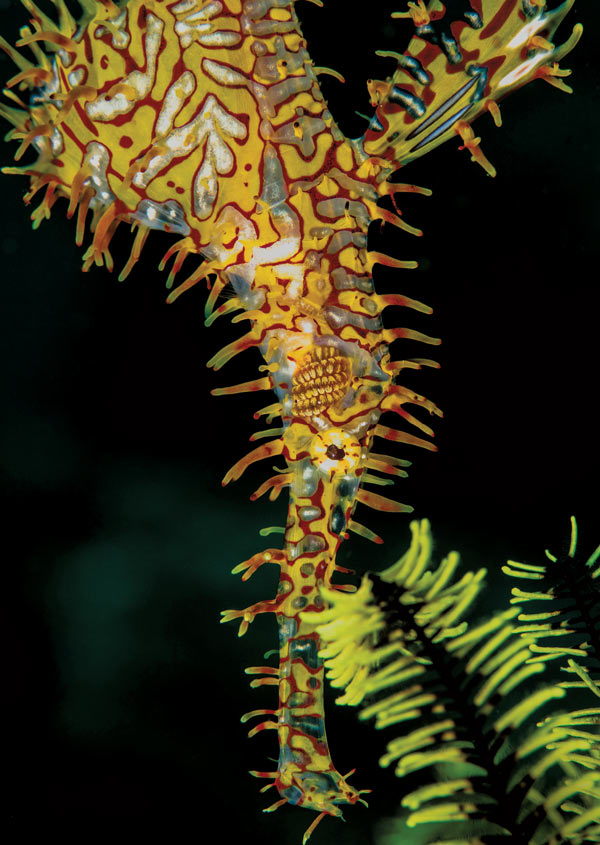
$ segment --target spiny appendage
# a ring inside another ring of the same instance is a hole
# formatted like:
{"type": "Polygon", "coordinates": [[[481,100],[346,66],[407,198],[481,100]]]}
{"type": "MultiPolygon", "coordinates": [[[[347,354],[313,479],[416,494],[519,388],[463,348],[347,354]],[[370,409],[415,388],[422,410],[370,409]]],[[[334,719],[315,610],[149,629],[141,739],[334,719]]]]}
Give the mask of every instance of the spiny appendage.
{"type": "MultiPolygon", "coordinates": [[[[236,386],[217,389],[213,393],[224,395],[274,388],[280,401],[260,410],[254,417],[265,414],[269,423],[276,415],[283,415],[283,426],[252,434],[251,441],[275,434],[275,438],[255,447],[226,473],[222,484],[237,480],[252,463],[282,455],[288,465],[260,485],[250,496],[253,500],[267,493],[272,501],[287,487],[303,485],[303,478],[323,477],[328,481],[341,473],[356,473],[357,485],[389,486],[394,479],[381,478],[379,474],[400,477],[406,474],[400,467],[409,463],[390,456],[380,455],[375,459],[369,457],[373,437],[381,437],[391,441],[435,451],[436,447],[428,439],[378,423],[381,412],[390,411],[430,438],[434,433],[430,426],[405,409],[410,405],[426,410],[430,415],[441,416],[441,412],[430,400],[395,383],[396,375],[406,367],[436,366],[434,362],[424,359],[390,362],[388,354],[381,357],[378,365],[355,344],[345,343],[332,336],[315,343],[288,349],[287,353],[280,347],[276,357],[272,344],[270,363],[264,366],[269,376],[236,386]],[[362,431],[358,439],[352,431],[362,431]]],[[[378,494],[361,489],[353,499],[379,510],[408,513],[410,508],[378,494]]],[[[358,521],[346,520],[345,527],[378,543],[381,539],[358,521]]],[[[406,336],[409,330],[385,330],[387,339],[406,336]]],[[[262,612],[267,608],[261,604],[255,611],[262,612]]],[[[397,297],[381,297],[390,300],[395,304],[397,297]]]]}
{"type": "Polygon", "coordinates": [[[574,48],[582,34],[582,25],[576,24],[571,35],[561,46],[555,46],[551,40],[558,26],[573,5],[574,0],[568,0],[556,9],[548,10],[541,0],[512,0],[500,4],[494,0],[483,0],[480,14],[473,10],[453,22],[442,4],[435,2],[425,5],[422,0],[409,3],[408,12],[394,13],[392,17],[412,19],[417,32],[404,54],[380,50],[378,55],[395,59],[398,67],[393,75],[385,80],[369,80],[368,85],[372,105],[377,109],[362,140],[366,154],[404,165],[458,134],[464,142],[460,148],[470,151],[472,159],[483,167],[490,176],[495,176],[495,169],[482,152],[470,124],[482,113],[489,112],[497,126],[502,125],[497,100],[538,77],[570,94],[571,89],[562,79],[571,73],[559,67],[558,62],[574,48]]]}
{"type": "Polygon", "coordinates": [[[313,630],[297,621],[297,616],[292,618],[281,615],[279,619],[280,629],[285,635],[290,629],[292,619],[297,622],[296,634],[290,637],[282,649],[280,660],[280,696],[278,725],[280,753],[277,773],[274,783],[281,797],[289,803],[333,816],[342,816],[340,805],[364,802],[359,795],[370,790],[357,790],[346,782],[349,775],[343,776],[334,768],[326,739],[323,705],[324,670],[322,661],[318,655],[320,640],[313,630]]]}
{"type": "MultiPolygon", "coordinates": [[[[330,815],[341,816],[340,804],[355,804],[366,790],[358,791],[346,783],[349,775],[341,776],[332,764],[326,738],[323,708],[323,663],[318,654],[320,642],[312,627],[301,623],[297,612],[292,617],[280,612],[277,617],[282,639],[279,668],[269,667],[249,667],[245,672],[264,676],[252,681],[251,686],[279,685],[279,705],[277,710],[254,710],[242,716],[242,722],[265,715],[275,717],[258,724],[249,733],[249,737],[269,729],[278,730],[280,751],[277,771],[258,775],[273,779],[261,792],[275,785],[283,800],[266,809],[266,813],[287,802],[330,815]]],[[[317,611],[323,603],[308,601],[306,605],[317,611]]],[[[306,567],[307,560],[299,564],[306,567]]]]}
{"type": "MultiPolygon", "coordinates": [[[[18,160],[33,141],[40,154],[37,163],[7,170],[31,176],[30,197],[45,186],[46,198],[33,215],[35,225],[47,217],[58,196],[69,199],[69,217],[77,212],[77,243],[82,243],[89,211],[93,238],[84,256],[84,270],[95,264],[113,267],[109,244],[123,221],[137,229],[131,253],[119,278],[124,279],[138,260],[150,230],[156,229],[183,236],[167,250],[161,265],[174,258],[166,286],[171,287],[187,255],[194,254],[209,258],[168,296],[171,302],[183,291],[232,264],[240,252],[272,243],[272,229],[266,230],[260,213],[276,205],[275,230],[282,219],[281,195],[275,198],[274,169],[264,165],[268,152],[283,146],[289,151],[297,147],[306,162],[286,167],[286,182],[307,176],[325,179],[327,166],[315,164],[328,149],[343,171],[339,177],[346,180],[355,163],[350,148],[332,120],[318,89],[316,74],[328,69],[312,67],[291,1],[269,0],[239,4],[204,3],[200,0],[179,3],[132,1],[120,4],[82,0],[84,15],[78,25],[58,0],[59,22],[55,23],[27,0],[35,32],[25,29],[19,45],[33,50],[38,67],[5,42],[1,44],[21,70],[9,83],[9,95],[20,108],[6,108],[1,112],[15,127],[13,136],[21,141],[18,160]],[[11,90],[29,88],[35,104],[27,105],[11,90]],[[39,47],[40,42],[47,44],[47,56],[39,47]]],[[[297,213],[288,209],[288,222],[297,213]]]]}
{"type": "MultiPolygon", "coordinates": [[[[305,833],[305,842],[324,815],[341,816],[341,805],[363,802],[361,790],[354,789],[333,765],[324,731],[323,664],[319,654],[320,643],[315,630],[299,617],[306,610],[319,613],[324,607],[319,591],[322,586],[330,586],[336,568],[335,557],[338,545],[350,530],[377,543],[382,538],[352,518],[357,502],[385,511],[408,511],[412,508],[359,488],[360,483],[385,483],[379,476],[365,470],[403,477],[408,461],[370,452],[370,442],[375,434],[426,448],[434,448],[428,441],[378,425],[368,428],[361,440],[343,428],[343,412],[339,387],[342,383],[345,393],[356,377],[356,363],[343,345],[315,344],[298,352],[291,368],[280,359],[279,367],[268,364],[269,378],[275,386],[283,377],[291,384],[291,419],[286,416],[283,429],[271,430],[280,436],[254,449],[225,475],[224,483],[236,479],[254,462],[277,455],[284,456],[288,469],[264,483],[252,497],[275,482],[292,488],[283,551],[269,549],[234,567],[247,580],[263,563],[274,562],[281,568],[276,598],[254,603],[245,609],[223,611],[223,621],[240,620],[238,635],[242,636],[258,614],[276,612],[281,644],[279,667],[250,667],[246,672],[254,676],[251,687],[279,686],[278,709],[257,709],[243,715],[242,721],[267,716],[250,730],[249,737],[268,730],[278,730],[279,762],[275,772],[252,772],[257,776],[271,779],[264,789],[275,786],[281,798],[266,809],[267,813],[287,803],[312,809],[319,814],[305,833]],[[295,401],[294,391],[300,391],[300,399],[311,398],[312,404],[295,401]],[[329,422],[315,431],[316,419],[329,422]],[[314,394],[307,394],[308,384],[313,384],[314,394]]],[[[357,379],[356,396],[363,390],[364,403],[357,402],[358,410],[348,412],[348,424],[363,409],[380,405],[384,394],[389,410],[404,414],[403,404],[410,402],[436,414],[437,409],[423,397],[390,382],[397,369],[389,368],[386,394],[373,393],[357,379]]],[[[281,405],[268,408],[268,413],[285,413],[281,405]]],[[[337,585],[336,591],[353,591],[353,585],[337,585]]]]}
{"type": "Polygon", "coordinates": [[[546,549],[547,562],[535,564],[510,560],[501,568],[505,574],[518,579],[524,587],[512,587],[511,604],[526,605],[535,612],[521,612],[517,618],[521,624],[517,631],[524,638],[533,643],[532,650],[550,660],[560,657],[569,657],[563,669],[571,678],[558,684],[563,688],[587,688],[600,698],[600,621],[597,610],[600,599],[600,567],[598,563],[600,556],[600,544],[586,560],[578,554],[578,532],[576,519],[572,515],[570,541],[566,553],[556,556],[546,549]],[[568,649],[561,645],[565,636],[568,641],[568,649]]]}
{"type": "MultiPolygon", "coordinates": [[[[187,254],[198,254],[215,240],[215,255],[193,271],[169,300],[221,268],[232,223],[231,188],[247,210],[257,188],[258,175],[247,172],[263,145],[257,131],[258,107],[249,89],[232,97],[227,86],[232,84],[217,59],[231,55],[227,48],[242,41],[239,17],[217,3],[201,6],[201,0],[169,4],[158,0],[147,8],[143,0],[122,3],[81,1],[84,17],[76,23],[61,0],[56,0],[58,23],[51,20],[29,0],[24,0],[34,30],[24,26],[17,46],[32,49],[34,63],[2,39],[0,45],[20,69],[8,82],[6,94],[18,107],[2,107],[0,114],[15,126],[8,136],[22,142],[15,156],[18,162],[32,143],[39,154],[36,162],[18,167],[4,168],[4,172],[25,175],[31,179],[26,201],[45,188],[44,200],[31,216],[36,228],[61,196],[69,200],[68,217],[77,213],[77,244],[82,244],[90,211],[92,241],[84,255],[84,271],[94,264],[114,268],[109,246],[119,225],[124,222],[137,229],[128,260],[119,277],[124,280],[137,261],[152,229],[183,236],[167,252],[160,266],[175,256],[166,286],[170,288],[187,254]],[[244,203],[242,179],[253,180],[244,203]],[[249,125],[236,117],[234,104],[249,118],[249,125]],[[180,118],[184,106],[192,117],[184,126],[180,118]],[[139,109],[154,111],[139,119],[139,109]],[[149,92],[162,91],[154,101],[149,92]],[[26,90],[23,99],[15,92],[26,90]]],[[[251,240],[257,233],[246,225],[244,231],[251,240]]],[[[247,47],[230,56],[245,58],[247,47]]]]}
{"type": "MultiPolygon", "coordinates": [[[[244,722],[254,717],[269,716],[250,730],[251,737],[265,730],[277,730],[280,750],[277,772],[256,774],[270,779],[281,797],[267,812],[287,803],[312,809],[319,814],[308,830],[305,840],[324,815],[341,816],[340,805],[360,802],[362,791],[354,789],[334,767],[328,748],[324,724],[323,665],[318,653],[320,644],[313,627],[301,621],[299,614],[306,610],[318,611],[324,607],[319,591],[324,584],[337,591],[351,591],[355,588],[349,584],[331,585],[335,570],[347,572],[335,564],[335,556],[356,503],[363,446],[353,436],[342,430],[316,433],[304,422],[297,421],[288,426],[276,450],[285,456],[292,479],[292,488],[285,533],[284,551],[270,549],[237,566],[234,571],[247,578],[267,561],[280,565],[279,585],[275,599],[256,603],[241,611],[224,611],[223,620],[241,619],[239,634],[243,634],[256,615],[266,612],[276,612],[281,642],[279,667],[250,667],[246,672],[256,676],[251,683],[252,687],[278,685],[279,701],[277,710],[254,710],[242,717],[244,722]]],[[[327,353],[313,360],[328,361],[332,356],[327,353]]]]}
{"type": "Polygon", "coordinates": [[[123,27],[123,21],[135,4],[127,4],[124,9],[109,0],[102,2],[80,1],[84,17],[77,23],[62,0],[53,0],[58,12],[58,21],[52,20],[30,0],[22,0],[31,16],[32,29],[23,26],[17,47],[30,47],[37,64],[32,62],[1,38],[0,45],[21,70],[7,82],[6,96],[18,105],[18,109],[1,107],[0,114],[15,126],[6,139],[22,140],[14,158],[19,162],[29,145],[34,144],[38,152],[37,161],[20,167],[5,167],[2,172],[30,176],[30,189],[24,197],[28,204],[38,191],[46,188],[42,202],[30,215],[35,229],[49,214],[57,199],[62,197],[69,200],[67,215],[70,219],[77,211],[77,245],[83,244],[88,211],[93,211],[89,228],[93,235],[92,243],[84,255],[83,271],[87,270],[94,264],[114,269],[109,245],[120,222],[127,221],[136,232],[129,258],[120,276],[124,279],[138,259],[149,232],[154,228],[177,232],[182,223],[176,202],[140,202],[144,192],[131,185],[150,160],[137,161],[127,171],[116,164],[119,143],[124,150],[137,141],[127,135],[128,127],[119,132],[112,124],[113,119],[132,111],[150,89],[156,75],[157,40],[164,29],[164,22],[148,14],[148,30],[144,44],[147,69],[123,77],[108,90],[104,90],[104,81],[123,73],[123,56],[130,44],[130,35],[123,27]],[[15,90],[26,91],[30,96],[20,99],[15,90]],[[78,84],[84,76],[96,84],[78,84]],[[110,33],[113,46],[102,40],[110,33]]]}
{"type": "MultiPolygon", "coordinates": [[[[300,623],[299,614],[306,609],[318,611],[323,607],[318,591],[321,584],[330,584],[337,545],[351,530],[377,543],[382,539],[351,517],[358,502],[383,510],[407,512],[410,508],[359,488],[359,483],[379,483],[383,480],[365,470],[401,477],[408,462],[384,455],[368,454],[373,435],[433,450],[429,441],[379,425],[371,426],[360,440],[345,429],[371,409],[389,410],[402,415],[410,424],[416,422],[402,407],[409,403],[439,414],[433,403],[391,381],[403,368],[435,365],[426,359],[392,363],[381,358],[383,382],[364,380],[359,365],[359,347],[333,338],[291,349],[285,357],[274,342],[269,345],[265,379],[222,390],[223,395],[266,388],[268,380],[282,401],[265,407],[259,414],[283,415],[283,428],[268,430],[277,438],[254,449],[225,475],[224,484],[239,477],[252,463],[282,454],[288,466],[254,492],[253,497],[277,479],[272,491],[291,485],[292,495],[285,536],[285,551],[267,550],[234,568],[246,578],[266,562],[275,562],[282,568],[276,597],[239,610],[225,611],[223,621],[240,619],[239,635],[243,635],[257,614],[276,612],[283,644],[279,667],[249,667],[248,673],[256,676],[250,686],[279,686],[278,710],[254,710],[242,717],[244,722],[254,717],[269,716],[250,730],[251,737],[265,730],[278,730],[280,755],[277,771],[254,773],[272,780],[265,788],[276,787],[281,797],[267,811],[289,803],[311,808],[319,814],[307,832],[305,839],[324,815],[341,815],[340,805],[360,801],[360,795],[333,766],[326,741],[322,697],[323,680],[318,641],[313,630],[300,623]],[[344,409],[342,399],[351,392],[355,404],[344,409]],[[386,385],[385,391],[372,390],[378,384],[386,385]]],[[[394,298],[382,298],[379,306],[406,304],[394,298]]],[[[398,332],[389,341],[407,334],[398,332]]]]}
{"type": "MultiPolygon", "coordinates": [[[[226,611],[222,621],[242,617],[239,635],[244,633],[250,621],[260,612],[272,611],[277,613],[281,646],[279,667],[253,666],[246,669],[246,674],[254,676],[250,687],[277,686],[279,690],[279,704],[277,709],[257,709],[244,714],[240,719],[244,723],[254,718],[268,716],[250,730],[248,736],[252,737],[266,730],[277,730],[279,742],[279,763],[276,771],[252,771],[251,775],[272,780],[260,790],[265,791],[274,786],[282,797],[263,811],[270,812],[287,803],[313,810],[319,814],[306,831],[303,842],[307,841],[317,824],[327,815],[342,817],[342,804],[367,803],[359,796],[371,790],[357,790],[346,782],[352,772],[342,776],[332,763],[325,732],[323,694],[324,677],[323,662],[318,654],[320,642],[312,627],[300,621],[299,614],[304,609],[318,611],[324,606],[318,590],[325,581],[330,584],[331,570],[338,567],[325,561],[320,553],[308,553],[289,561],[286,553],[272,549],[254,556],[235,568],[234,572],[244,572],[243,578],[249,577],[264,562],[276,562],[282,567],[277,598],[271,602],[260,602],[243,611],[226,611]]],[[[317,509],[313,504],[301,508],[306,519],[314,515],[317,509]]]]}
{"type": "Polygon", "coordinates": [[[279,758],[277,770],[273,772],[252,772],[255,776],[271,778],[261,792],[275,786],[281,798],[264,810],[270,812],[287,803],[313,810],[319,814],[305,833],[304,843],[325,814],[341,818],[343,804],[367,803],[359,796],[370,790],[357,790],[346,782],[349,775],[341,775],[333,765],[325,733],[323,693],[324,678],[322,661],[319,655],[320,642],[312,627],[300,621],[299,612],[305,608],[316,611],[323,608],[318,589],[324,578],[318,574],[325,567],[316,555],[306,554],[283,566],[278,595],[283,598],[277,615],[281,645],[279,667],[249,667],[248,674],[263,675],[250,683],[254,687],[277,684],[279,689],[279,705],[276,711],[252,711],[242,717],[242,721],[266,715],[272,717],[261,722],[249,732],[249,737],[268,729],[278,730],[279,758]]]}
{"type": "MultiPolygon", "coordinates": [[[[393,485],[393,480],[381,478],[368,470],[398,477],[406,477],[407,473],[401,467],[410,467],[410,462],[393,456],[370,453],[369,447],[362,445],[342,429],[331,428],[326,431],[314,434],[310,440],[311,460],[307,459],[296,464],[288,458],[288,468],[267,479],[249,496],[252,501],[268,492],[270,501],[274,501],[285,487],[292,487],[299,478],[308,476],[322,477],[324,482],[331,481],[328,476],[337,473],[357,473],[355,481],[347,482],[354,495],[353,508],[359,502],[379,511],[411,513],[412,507],[364,489],[359,485],[369,484],[383,486],[393,485]]],[[[288,428],[281,437],[257,447],[237,462],[226,474],[223,480],[224,485],[238,479],[252,463],[286,453],[285,439],[289,439],[288,428]]],[[[377,424],[369,433],[368,441],[374,436],[436,452],[437,447],[429,441],[400,430],[377,424]]],[[[350,518],[342,518],[338,507],[332,513],[332,524],[341,526],[337,532],[343,539],[345,528],[377,543],[381,543],[382,539],[360,523],[350,518]]],[[[243,611],[227,611],[225,621],[243,617],[240,636],[247,630],[248,625],[257,614],[277,609],[277,603],[259,602],[243,611]]],[[[432,435],[433,430],[404,411],[404,417],[432,435]]],[[[258,554],[247,563],[252,572],[270,557],[261,560],[258,554]]],[[[247,564],[240,564],[235,572],[245,569],[247,564]]],[[[274,433],[281,433],[282,429],[272,429],[274,433]]],[[[433,405],[436,414],[441,415],[440,411],[433,405]]],[[[314,537],[309,542],[318,542],[314,537]]]]}

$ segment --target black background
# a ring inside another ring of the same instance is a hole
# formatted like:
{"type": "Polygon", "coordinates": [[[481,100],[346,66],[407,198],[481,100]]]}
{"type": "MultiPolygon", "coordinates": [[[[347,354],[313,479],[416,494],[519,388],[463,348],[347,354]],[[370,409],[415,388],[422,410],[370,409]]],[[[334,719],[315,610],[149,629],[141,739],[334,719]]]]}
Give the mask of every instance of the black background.
{"type": "MultiPolygon", "coordinates": [[[[267,544],[257,533],[262,526],[282,524],[286,504],[247,500],[266,474],[255,468],[235,485],[222,490],[220,477],[247,449],[247,437],[259,427],[251,413],[270,397],[212,398],[210,388],[256,377],[259,353],[246,352],[216,375],[204,366],[211,354],[242,332],[225,321],[205,330],[201,284],[168,307],[157,264],[169,243],[160,235],[151,236],[139,264],[125,283],[96,268],[82,276],[73,228],[58,202],[51,220],[32,234],[21,199],[27,180],[5,176],[1,180],[2,380],[1,467],[5,490],[4,566],[10,621],[5,641],[4,690],[15,715],[6,725],[15,795],[4,818],[12,842],[38,832],[86,842],[104,828],[114,840],[165,832],[171,842],[192,842],[216,824],[220,841],[298,843],[312,816],[289,806],[270,817],[259,812],[278,796],[260,795],[246,770],[270,768],[277,746],[272,733],[248,741],[238,716],[251,708],[275,706],[273,690],[251,691],[242,669],[276,646],[274,620],[262,618],[238,641],[234,625],[218,626],[219,609],[243,606],[275,594],[276,570],[260,572],[246,586],[228,571],[267,544]]],[[[439,454],[401,453],[415,464],[394,495],[431,519],[441,552],[457,547],[468,567],[487,566],[491,574],[484,609],[503,606],[505,585],[498,569],[507,557],[538,562],[546,546],[558,553],[568,540],[569,514],[578,515],[582,551],[591,552],[600,538],[596,515],[598,467],[598,86],[596,58],[600,16],[596,3],[579,0],[558,33],[564,41],[576,20],[585,24],[583,40],[562,64],[573,69],[571,97],[538,80],[502,103],[503,129],[484,116],[474,127],[499,175],[492,180],[452,141],[406,169],[405,179],[434,189],[433,197],[400,197],[406,221],[426,230],[422,240],[401,233],[389,248],[396,257],[420,260],[419,270],[376,274],[379,290],[396,290],[431,304],[435,315],[391,314],[393,320],[441,337],[440,370],[410,373],[405,382],[443,407],[445,418],[436,425],[439,454]]],[[[354,111],[370,114],[365,78],[392,73],[394,62],[374,57],[374,49],[403,49],[409,28],[388,18],[400,3],[351,4],[330,0],[324,10],[305,2],[297,7],[315,64],[331,66],[346,76],[346,85],[322,76],[323,91],[342,129],[353,138],[366,124],[354,111]]],[[[327,726],[335,763],[342,772],[358,765],[354,783],[375,788],[370,809],[349,808],[345,827],[327,819],[314,834],[315,845],[336,836],[346,845],[373,842],[372,823],[396,807],[403,785],[376,765],[385,740],[348,711],[331,708],[327,726]]],[[[368,512],[357,517],[386,537],[382,548],[355,537],[340,550],[340,562],[362,570],[391,564],[409,538],[409,518],[368,512]]],[[[2,32],[12,43],[28,15],[17,2],[0,2],[2,32]]],[[[123,235],[112,250],[119,268],[130,250],[123,235]]],[[[399,356],[432,354],[407,342],[399,356]]],[[[16,72],[2,55],[2,79],[16,72]]],[[[2,164],[11,165],[10,147],[4,146],[2,164]]]]}

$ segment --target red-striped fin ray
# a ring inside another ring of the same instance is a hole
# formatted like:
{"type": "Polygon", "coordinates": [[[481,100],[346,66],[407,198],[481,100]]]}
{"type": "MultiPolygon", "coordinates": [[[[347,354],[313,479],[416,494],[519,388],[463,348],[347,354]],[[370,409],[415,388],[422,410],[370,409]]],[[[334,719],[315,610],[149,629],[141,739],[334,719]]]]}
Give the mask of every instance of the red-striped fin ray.
{"type": "Polygon", "coordinates": [[[239,479],[242,474],[248,466],[260,460],[282,454],[283,450],[283,439],[278,439],[262,445],[254,449],[241,459],[227,472],[222,481],[224,487],[232,481],[239,479]]]}
{"type": "Polygon", "coordinates": [[[267,390],[272,388],[272,380],[268,377],[261,378],[231,386],[222,388],[216,388],[211,390],[211,395],[216,396],[231,395],[252,392],[257,392],[263,390],[267,390]]]}
{"type": "Polygon", "coordinates": [[[399,512],[409,513],[414,510],[412,506],[406,505],[387,498],[375,493],[361,489],[359,489],[356,495],[356,499],[360,502],[374,509],[389,512],[401,513],[399,512]]]}
{"type": "Polygon", "coordinates": [[[433,451],[437,451],[437,447],[430,442],[414,436],[402,431],[394,429],[379,424],[374,427],[374,435],[394,442],[398,442],[423,448],[433,451]]]}

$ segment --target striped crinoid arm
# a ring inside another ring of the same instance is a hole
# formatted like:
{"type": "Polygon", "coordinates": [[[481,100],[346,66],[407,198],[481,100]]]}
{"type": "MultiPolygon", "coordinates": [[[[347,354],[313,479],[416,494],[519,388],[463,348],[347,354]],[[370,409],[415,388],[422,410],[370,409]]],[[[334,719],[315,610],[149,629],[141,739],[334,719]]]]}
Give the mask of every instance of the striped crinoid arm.
{"type": "Polygon", "coordinates": [[[325,645],[321,652],[332,685],[344,691],[337,703],[362,706],[360,719],[374,719],[376,728],[385,731],[388,746],[379,763],[384,767],[394,766],[396,776],[403,780],[402,812],[387,825],[386,842],[404,842],[414,827],[421,843],[459,842],[471,845],[500,842],[509,838],[530,845],[553,845],[560,842],[582,843],[600,841],[599,709],[597,701],[553,681],[546,656],[533,649],[536,640],[520,632],[518,607],[498,611],[490,618],[474,622],[469,619],[471,607],[482,587],[485,570],[457,573],[460,558],[455,551],[436,563],[429,524],[413,522],[411,546],[396,564],[380,574],[366,574],[358,591],[350,596],[323,591],[330,608],[318,616],[310,614],[325,645]]]}

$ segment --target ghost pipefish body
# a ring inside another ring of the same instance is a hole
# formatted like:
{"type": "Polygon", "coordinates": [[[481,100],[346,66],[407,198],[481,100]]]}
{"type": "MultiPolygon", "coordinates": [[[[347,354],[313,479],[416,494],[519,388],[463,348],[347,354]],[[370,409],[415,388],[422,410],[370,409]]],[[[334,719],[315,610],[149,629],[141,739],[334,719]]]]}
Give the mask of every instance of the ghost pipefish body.
{"type": "Polygon", "coordinates": [[[323,706],[323,669],[316,629],[299,615],[323,607],[319,589],[332,586],[337,548],[350,530],[378,543],[381,538],[353,517],[358,502],[386,512],[408,512],[412,508],[365,489],[365,485],[386,483],[377,473],[403,476],[408,461],[372,451],[375,438],[432,451],[430,426],[411,412],[441,415],[434,403],[397,382],[403,369],[437,366],[429,357],[391,360],[390,345],[401,338],[437,346],[439,340],[408,328],[384,328],[381,313],[390,305],[429,314],[429,306],[401,295],[377,295],[371,273],[376,263],[408,271],[417,265],[369,249],[367,229],[376,219],[418,236],[423,233],[403,221],[395,199],[401,192],[431,193],[413,184],[389,181],[392,173],[457,135],[473,160],[495,175],[470,124],[485,111],[500,125],[499,99],[537,77],[568,91],[559,63],[581,36],[579,24],[561,47],[551,41],[574,0],[548,11],[543,0],[472,0],[455,13],[438,1],[412,3],[395,17],[412,19],[416,32],[404,53],[383,53],[398,64],[387,80],[368,80],[373,116],[363,137],[348,140],[336,125],[318,86],[318,74],[335,72],[312,65],[292,0],[128,0],[80,0],[82,19],[76,22],[62,0],[54,0],[57,20],[23,0],[31,18],[15,48],[2,39],[1,45],[19,70],[8,82],[1,114],[13,127],[6,138],[19,142],[14,165],[3,170],[30,178],[26,201],[43,196],[32,216],[34,228],[47,218],[57,199],[67,199],[67,216],[76,216],[76,242],[92,235],[83,255],[83,270],[95,264],[112,270],[111,238],[123,222],[135,231],[131,253],[118,278],[129,275],[153,229],[176,235],[159,268],[173,260],[167,281],[169,303],[203,279],[210,284],[205,323],[238,311],[233,321],[249,321],[249,330],[207,362],[217,371],[244,350],[256,347],[265,361],[256,380],[212,391],[218,395],[274,390],[276,400],[256,413],[281,424],[260,434],[268,438],[226,472],[224,484],[236,479],[253,463],[280,455],[286,468],[262,483],[252,496],[275,498],[288,487],[289,506],[282,549],[269,548],[233,569],[246,579],[266,561],[281,567],[277,595],[245,609],[224,611],[223,621],[240,619],[240,636],[259,613],[275,612],[281,637],[279,667],[251,667],[252,686],[278,686],[278,708],[252,711],[241,719],[268,716],[249,732],[276,729],[280,741],[277,770],[252,772],[273,782],[281,798],[266,810],[289,802],[319,813],[305,834],[307,840],[319,820],[363,799],[333,765],[326,740],[323,706]],[[396,413],[409,431],[379,422],[383,412],[396,413]],[[27,150],[38,153],[32,163],[20,163],[27,150]],[[195,267],[182,279],[185,258],[195,267]],[[233,296],[221,301],[226,286],[233,296]]]}

